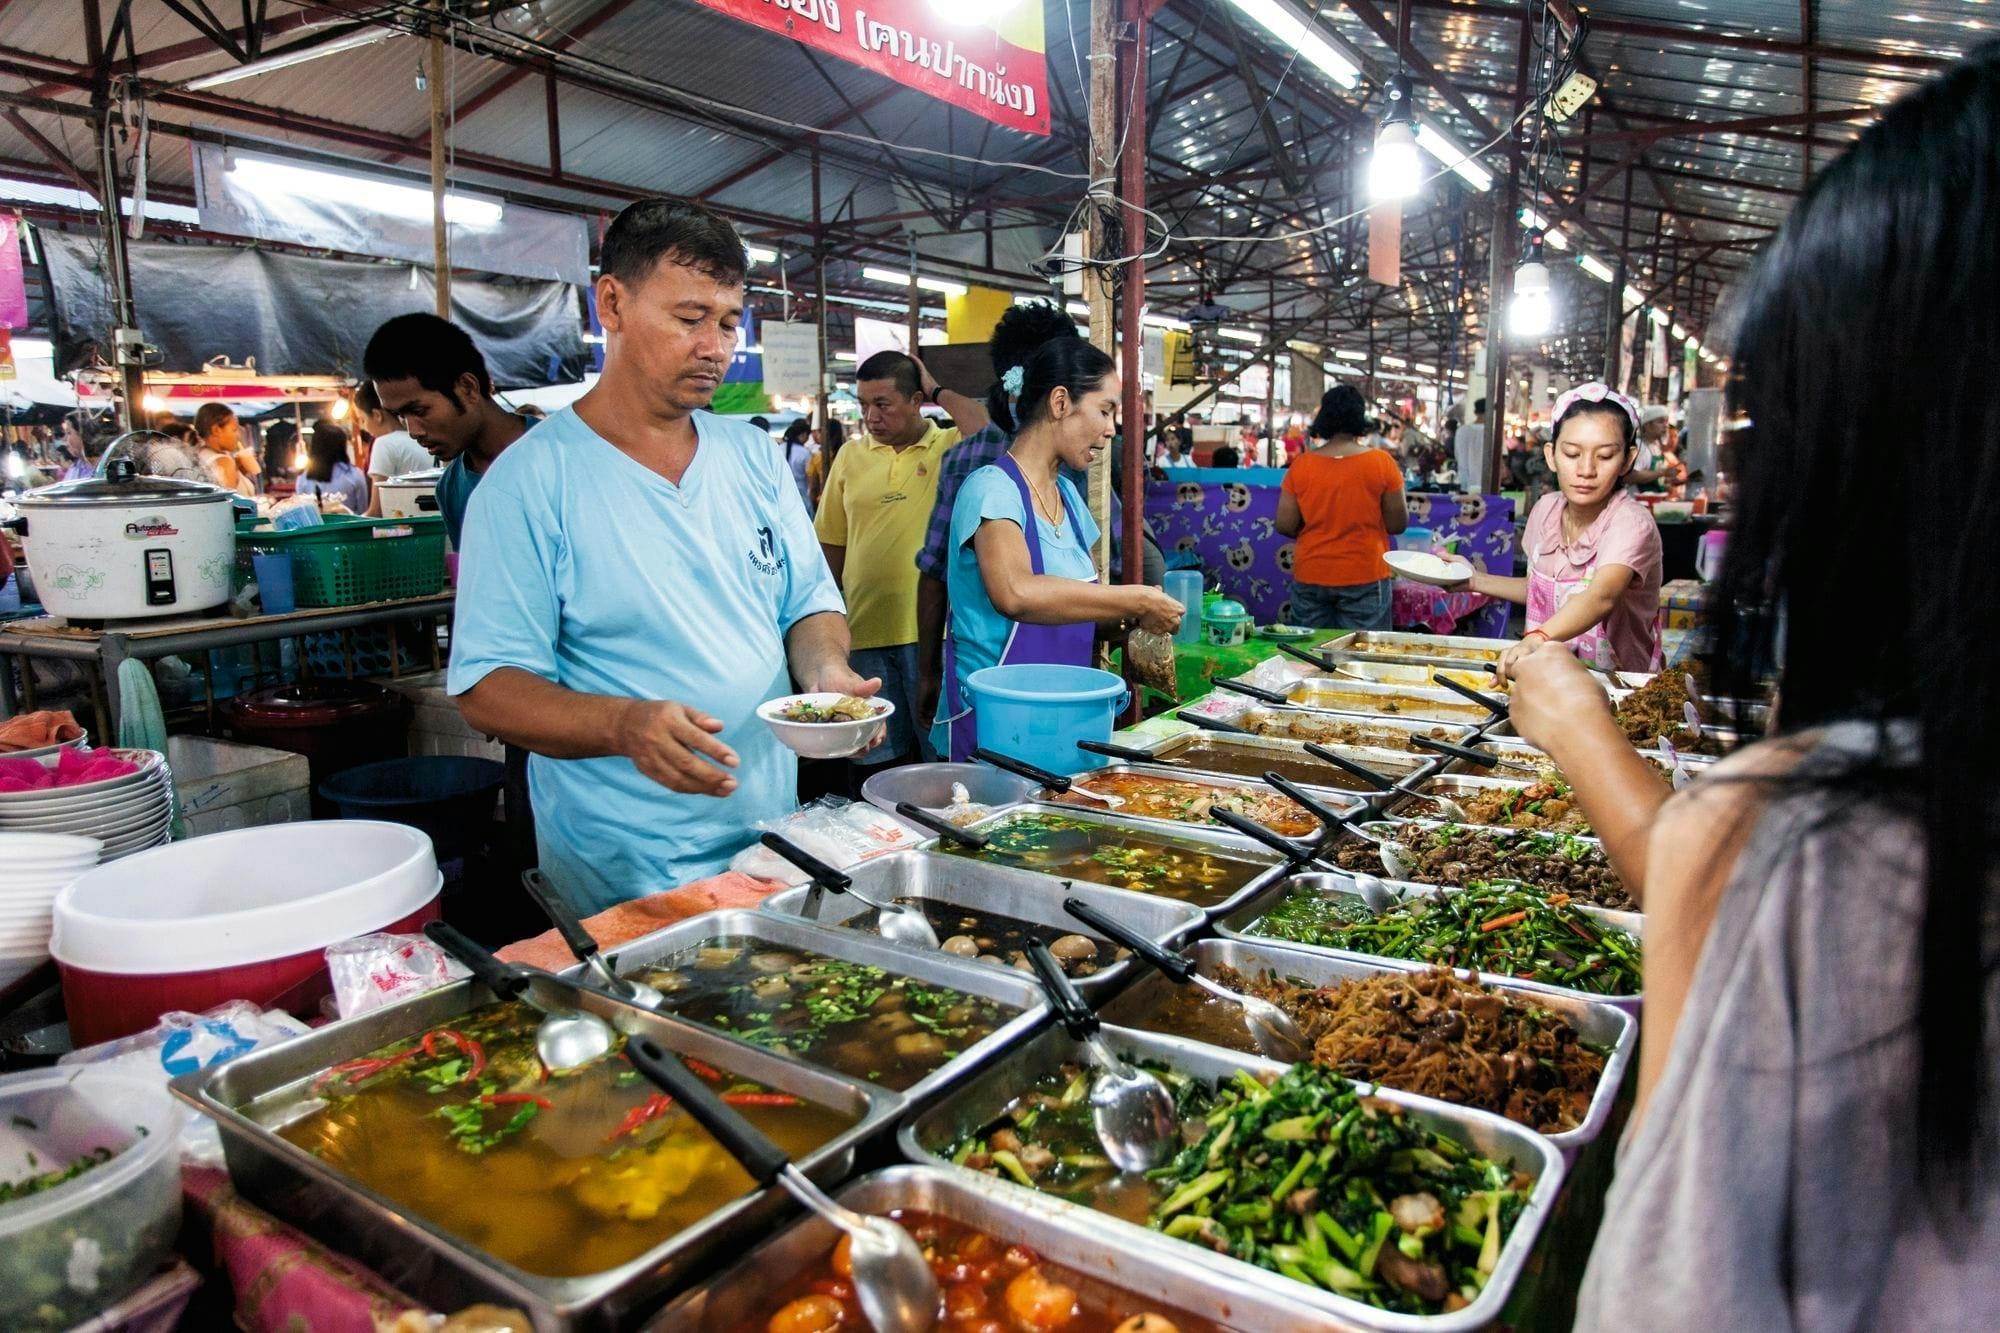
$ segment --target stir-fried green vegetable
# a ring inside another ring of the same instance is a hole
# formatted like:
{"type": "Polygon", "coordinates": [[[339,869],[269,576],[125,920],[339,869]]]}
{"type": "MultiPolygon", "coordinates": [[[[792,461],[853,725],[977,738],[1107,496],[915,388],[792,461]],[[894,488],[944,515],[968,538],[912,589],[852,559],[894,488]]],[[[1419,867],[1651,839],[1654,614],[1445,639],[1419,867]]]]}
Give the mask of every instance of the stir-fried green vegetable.
{"type": "MultiPolygon", "coordinates": [[[[1503,1244],[1525,1203],[1530,1180],[1414,1123],[1394,1104],[1359,1096],[1350,1082],[1328,1069],[1300,1063],[1270,1086],[1243,1072],[1217,1086],[1155,1070],[1173,1089],[1187,1147],[1144,1180],[1143,1221],[1153,1229],[1382,1309],[1421,1315],[1459,1308],[1476,1298],[1496,1269],[1503,1244]]],[[[944,1150],[956,1163],[1108,1211],[1130,1212],[1133,1178],[1118,1176],[1096,1146],[1082,1071],[1066,1069],[1036,1084],[997,1124],[944,1150]]]]}
{"type": "Polygon", "coordinates": [[[1306,889],[1296,890],[1249,929],[1252,934],[1373,955],[1472,968],[1597,994],[1634,996],[1642,990],[1640,941],[1624,931],[1606,926],[1579,911],[1561,894],[1544,898],[1510,882],[1476,883],[1459,892],[1423,896],[1381,913],[1370,913],[1354,899],[1328,898],[1306,889]]]}
{"type": "MultiPolygon", "coordinates": [[[[112,1148],[102,1146],[76,1158],[62,1168],[12,1181],[0,1181],[0,1204],[47,1191],[78,1177],[112,1159],[116,1154],[112,1148]]],[[[34,1154],[29,1153],[30,1166],[34,1165],[34,1154]]]]}

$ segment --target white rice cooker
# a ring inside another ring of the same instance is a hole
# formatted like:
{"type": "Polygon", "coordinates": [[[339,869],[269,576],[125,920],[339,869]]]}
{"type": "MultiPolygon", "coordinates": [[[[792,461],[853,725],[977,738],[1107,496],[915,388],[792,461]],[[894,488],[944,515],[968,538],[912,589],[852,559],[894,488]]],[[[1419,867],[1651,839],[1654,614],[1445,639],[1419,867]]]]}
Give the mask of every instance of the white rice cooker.
{"type": "Polygon", "coordinates": [[[410,518],[434,515],[439,512],[435,498],[435,488],[442,474],[442,467],[388,478],[379,487],[384,518],[410,518]]]}
{"type": "Polygon", "coordinates": [[[14,501],[21,517],[14,521],[43,606],[53,616],[86,621],[145,618],[185,614],[221,605],[229,599],[235,554],[233,493],[208,483],[138,475],[131,459],[114,459],[104,475],[33,490],[14,501]]]}

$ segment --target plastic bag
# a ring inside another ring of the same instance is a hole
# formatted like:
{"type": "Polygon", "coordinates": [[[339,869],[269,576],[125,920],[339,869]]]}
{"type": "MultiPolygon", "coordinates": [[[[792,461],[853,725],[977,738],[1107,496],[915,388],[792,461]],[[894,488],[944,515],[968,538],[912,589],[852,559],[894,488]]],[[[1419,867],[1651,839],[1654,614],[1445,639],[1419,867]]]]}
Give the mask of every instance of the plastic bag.
{"type": "Polygon", "coordinates": [[[423,935],[378,933],[357,937],[330,946],[325,952],[337,1015],[344,1020],[465,978],[471,974],[423,935]]]}
{"type": "MultiPolygon", "coordinates": [[[[281,1010],[263,1010],[248,1001],[231,1001],[200,1014],[180,1010],[163,1014],[155,1025],[144,1032],[70,1052],[59,1059],[58,1064],[87,1066],[77,1077],[110,1076],[162,1084],[178,1076],[216,1065],[310,1031],[309,1027],[281,1010]]],[[[190,1115],[181,1134],[183,1159],[216,1166],[222,1162],[219,1131],[206,1115],[190,1115]]]]}
{"type": "MultiPolygon", "coordinates": [[[[832,868],[841,869],[889,852],[915,847],[927,837],[873,806],[828,796],[776,820],[759,821],[758,828],[775,833],[832,868]]],[[[760,844],[754,844],[732,858],[731,870],[793,886],[808,883],[805,873],[760,844]]]]}
{"type": "Polygon", "coordinates": [[[971,800],[966,784],[953,782],[950,789],[951,800],[949,804],[933,811],[942,818],[957,827],[968,827],[991,814],[996,807],[971,800]]]}

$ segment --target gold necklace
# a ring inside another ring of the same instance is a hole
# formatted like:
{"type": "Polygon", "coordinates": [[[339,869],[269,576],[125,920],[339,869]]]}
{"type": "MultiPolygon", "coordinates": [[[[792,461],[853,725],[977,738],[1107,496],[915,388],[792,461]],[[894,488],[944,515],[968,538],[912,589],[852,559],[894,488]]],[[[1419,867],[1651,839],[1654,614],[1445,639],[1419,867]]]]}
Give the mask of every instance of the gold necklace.
{"type": "Polygon", "coordinates": [[[1057,498],[1052,506],[1049,501],[1045,500],[1039,488],[1023,468],[1022,476],[1029,488],[1034,499],[1037,510],[1052,526],[1060,527],[1063,521],[1063,512],[1058,483],[1057,498]]]}

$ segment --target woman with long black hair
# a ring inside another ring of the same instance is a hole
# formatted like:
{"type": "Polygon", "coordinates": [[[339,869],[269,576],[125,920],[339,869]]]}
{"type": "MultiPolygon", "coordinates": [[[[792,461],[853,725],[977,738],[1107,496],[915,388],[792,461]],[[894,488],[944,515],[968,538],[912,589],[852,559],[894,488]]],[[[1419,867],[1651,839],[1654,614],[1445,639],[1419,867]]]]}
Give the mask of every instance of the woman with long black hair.
{"type": "Polygon", "coordinates": [[[2000,1321],[2000,1179],[1995,1176],[2000,910],[1994,837],[2000,737],[2000,602],[1987,585],[1991,536],[1979,522],[1938,522],[1938,495],[1964,496],[1974,514],[1999,493],[2000,307],[2000,49],[1988,46],[1888,110],[1814,186],[1762,257],[1742,297],[1731,395],[1750,423],[1741,439],[1738,502],[1723,574],[1712,594],[1712,688],[1742,699],[1775,677],[1781,697],[1776,729],[1670,800],[1611,723],[1603,698],[1572,654],[1546,643],[1520,662],[1511,713],[1522,734],[1550,750],[1646,911],[1646,998],[1637,1101],[1581,1298],[1579,1329],[1974,1329],[2000,1321]]]}

